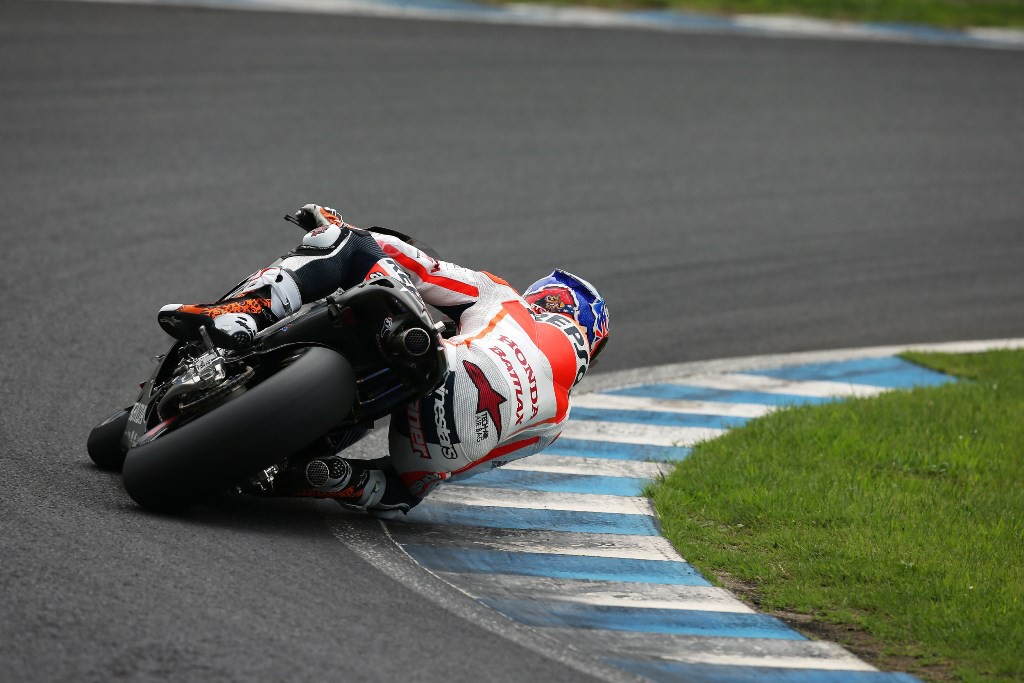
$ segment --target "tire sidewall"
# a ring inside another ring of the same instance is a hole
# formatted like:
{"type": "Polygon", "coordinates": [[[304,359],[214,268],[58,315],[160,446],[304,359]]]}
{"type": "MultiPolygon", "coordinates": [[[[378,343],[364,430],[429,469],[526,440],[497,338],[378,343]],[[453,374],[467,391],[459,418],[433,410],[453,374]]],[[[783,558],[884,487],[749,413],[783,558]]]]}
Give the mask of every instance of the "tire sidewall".
{"type": "Polygon", "coordinates": [[[209,412],[146,444],[130,449],[124,462],[123,477],[125,487],[130,496],[145,508],[162,511],[173,511],[186,508],[208,496],[235,486],[246,478],[288,457],[348,417],[355,397],[354,372],[346,359],[332,349],[310,346],[296,359],[265,380],[238,394],[209,412]]]}

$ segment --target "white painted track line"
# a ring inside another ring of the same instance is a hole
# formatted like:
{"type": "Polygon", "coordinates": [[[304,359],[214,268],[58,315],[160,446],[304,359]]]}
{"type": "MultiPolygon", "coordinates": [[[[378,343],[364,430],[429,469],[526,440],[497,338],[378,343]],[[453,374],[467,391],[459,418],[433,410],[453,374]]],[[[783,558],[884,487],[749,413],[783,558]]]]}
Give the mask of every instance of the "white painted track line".
{"type": "Polygon", "coordinates": [[[557,638],[582,644],[590,650],[615,653],[616,657],[643,659],[665,659],[679,662],[742,666],[861,671],[876,671],[874,667],[860,660],[837,644],[820,641],[693,636],[593,629],[573,629],[549,628],[542,630],[557,638]]]}
{"type": "Polygon", "coordinates": [[[538,454],[512,462],[502,467],[501,470],[529,471],[546,473],[597,476],[629,477],[647,479],[655,479],[672,471],[674,467],[673,463],[633,461],[581,457],[538,454]]]}
{"type": "Polygon", "coordinates": [[[572,403],[573,407],[620,410],[665,412],[750,418],[758,418],[778,408],[770,405],[662,399],[604,394],[585,394],[578,397],[573,397],[572,403]]]}
{"type": "Polygon", "coordinates": [[[586,420],[572,420],[570,412],[570,418],[561,434],[562,438],[603,441],[660,446],[691,446],[699,442],[715,438],[723,434],[727,430],[707,428],[672,427],[634,423],[624,423],[586,420]]]}
{"type": "Polygon", "coordinates": [[[456,483],[450,483],[435,490],[429,497],[430,503],[454,505],[553,510],[653,516],[655,511],[647,498],[636,497],[590,494],[571,494],[512,489],[488,489],[480,487],[461,486],[456,483]]]}
{"type": "Polygon", "coordinates": [[[552,602],[570,602],[601,606],[709,611],[740,613],[753,613],[752,609],[737,599],[725,589],[710,587],[585,580],[499,574],[478,574],[438,572],[440,577],[474,596],[495,599],[533,599],[552,602]]]}
{"type": "Polygon", "coordinates": [[[521,552],[673,562],[685,562],[668,540],[660,536],[647,536],[536,530],[497,529],[446,525],[402,525],[394,524],[391,532],[399,542],[426,544],[433,547],[521,552]]]}

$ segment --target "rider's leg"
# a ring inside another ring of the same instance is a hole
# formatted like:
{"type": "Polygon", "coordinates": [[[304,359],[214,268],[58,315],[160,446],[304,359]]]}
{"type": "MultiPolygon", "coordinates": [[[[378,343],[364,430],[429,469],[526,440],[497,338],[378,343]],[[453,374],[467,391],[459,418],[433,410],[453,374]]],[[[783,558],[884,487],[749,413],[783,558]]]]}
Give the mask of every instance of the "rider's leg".
{"type": "Polygon", "coordinates": [[[324,297],[340,288],[347,289],[360,283],[376,270],[385,275],[394,275],[400,270],[384,253],[370,233],[342,224],[325,231],[307,233],[300,245],[273,265],[256,272],[226,298],[216,303],[188,305],[174,304],[162,307],[158,315],[159,324],[169,335],[182,340],[198,340],[200,326],[205,326],[216,344],[224,348],[239,348],[251,342],[255,334],[285,316],[298,310],[303,301],[309,302],[324,297]]]}
{"type": "Polygon", "coordinates": [[[389,451],[387,481],[387,489],[382,503],[410,508],[418,504],[439,484],[451,476],[450,466],[453,461],[439,457],[437,453],[432,457],[421,426],[424,407],[429,403],[425,399],[396,410],[391,417],[389,431],[389,451]]]}
{"type": "Polygon", "coordinates": [[[214,343],[224,348],[235,348],[243,346],[252,341],[256,333],[288,314],[297,311],[301,304],[302,298],[294,274],[280,267],[269,267],[256,272],[225,299],[213,304],[171,304],[163,307],[158,314],[158,321],[162,328],[172,336],[182,340],[194,340],[199,338],[200,326],[206,326],[214,343]]]}

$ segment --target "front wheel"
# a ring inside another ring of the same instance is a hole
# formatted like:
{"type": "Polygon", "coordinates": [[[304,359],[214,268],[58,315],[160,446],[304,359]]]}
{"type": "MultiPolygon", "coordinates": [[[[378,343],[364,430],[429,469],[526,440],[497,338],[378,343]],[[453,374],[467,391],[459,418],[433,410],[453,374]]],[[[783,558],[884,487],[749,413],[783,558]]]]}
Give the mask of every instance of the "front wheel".
{"type": "Polygon", "coordinates": [[[209,496],[237,485],[246,478],[290,456],[341,422],[348,416],[355,397],[355,375],[348,361],[336,352],[322,347],[310,347],[272,376],[201,416],[147,443],[130,449],[124,462],[123,479],[128,494],[143,508],[165,512],[180,511],[209,496]]]}

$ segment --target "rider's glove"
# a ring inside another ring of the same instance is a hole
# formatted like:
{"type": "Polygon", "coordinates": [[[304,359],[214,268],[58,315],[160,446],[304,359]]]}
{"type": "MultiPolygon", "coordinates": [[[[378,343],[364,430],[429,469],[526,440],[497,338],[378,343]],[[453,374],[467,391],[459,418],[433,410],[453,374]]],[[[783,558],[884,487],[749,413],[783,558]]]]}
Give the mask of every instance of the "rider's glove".
{"type": "Polygon", "coordinates": [[[326,228],[332,226],[341,227],[345,225],[341,214],[332,208],[313,204],[307,204],[300,208],[300,213],[304,212],[312,216],[318,228],[326,228]]]}

